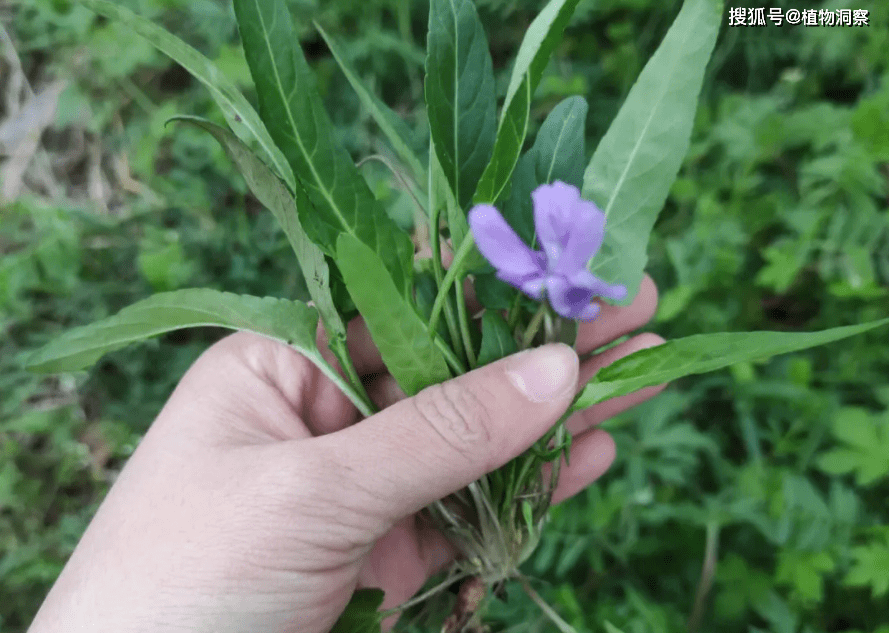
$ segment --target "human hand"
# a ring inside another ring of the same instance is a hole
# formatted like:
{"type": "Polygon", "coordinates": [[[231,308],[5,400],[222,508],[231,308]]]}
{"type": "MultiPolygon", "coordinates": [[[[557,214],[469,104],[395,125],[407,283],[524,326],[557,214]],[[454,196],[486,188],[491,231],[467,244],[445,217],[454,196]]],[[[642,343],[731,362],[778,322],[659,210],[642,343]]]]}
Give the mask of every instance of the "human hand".
{"type": "MultiPolygon", "coordinates": [[[[36,616],[30,633],[63,630],[124,633],[128,631],[329,632],[356,587],[382,587],[388,609],[411,597],[431,576],[451,562],[456,553],[441,534],[415,520],[417,510],[461,488],[524,451],[559,419],[577,391],[597,370],[634,351],[664,342],[653,334],[642,334],[581,363],[567,346],[552,345],[505,359],[405,399],[388,373],[360,317],[349,324],[349,350],[359,373],[369,379],[369,395],[385,410],[360,422],[354,406],[315,366],[291,348],[253,334],[233,334],[213,346],[187,372],[116,481],[36,616]]],[[[573,435],[570,467],[563,463],[553,503],[569,498],[600,476],[614,459],[614,445],[607,433],[594,428],[599,422],[653,396],[663,387],[652,387],[574,414],[566,426],[573,435]]],[[[581,356],[644,325],[654,313],[657,299],[653,282],[647,276],[631,307],[604,306],[596,322],[580,324],[576,347],[581,356]]]]}

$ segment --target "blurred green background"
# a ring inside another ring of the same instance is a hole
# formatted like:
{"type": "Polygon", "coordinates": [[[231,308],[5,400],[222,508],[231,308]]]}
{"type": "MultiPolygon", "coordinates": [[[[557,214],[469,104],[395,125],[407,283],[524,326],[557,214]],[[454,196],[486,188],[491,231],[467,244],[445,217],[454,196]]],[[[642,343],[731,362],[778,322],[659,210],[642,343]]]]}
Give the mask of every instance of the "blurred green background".
{"type": "MultiPolygon", "coordinates": [[[[180,112],[222,121],[205,88],[139,38],[67,0],[27,0],[0,5],[4,33],[0,61],[0,492],[0,632],[23,632],[112,482],[184,370],[222,331],[200,330],[174,334],[107,356],[89,372],[46,377],[23,373],[21,355],[73,326],[108,315],[153,292],[197,285],[250,294],[303,298],[306,291],[286,240],[210,136],[164,122],[180,112]]],[[[889,632],[889,343],[883,328],[841,343],[678,382],[653,401],[606,423],[618,442],[617,463],[595,486],[558,508],[537,552],[523,567],[540,593],[579,631],[661,631],[889,632]]],[[[661,292],[659,313],[648,329],[668,338],[725,330],[815,330],[884,317],[889,311],[889,4],[882,2],[787,2],[783,9],[869,9],[870,26],[729,28],[727,17],[706,79],[690,152],[654,232],[649,269],[661,292]]],[[[291,3],[302,42],[340,136],[356,160],[386,147],[310,23],[314,18],[344,43],[364,79],[415,129],[419,146],[428,135],[421,104],[427,3],[396,0],[298,0],[291,3]]],[[[678,10],[677,0],[583,0],[536,94],[530,138],[555,103],[577,93],[590,102],[587,146],[590,153],[678,10]]],[[[209,56],[253,98],[230,3],[225,0],[124,0],[120,3],[159,22],[209,56]]],[[[521,38],[544,0],[475,0],[486,23],[501,97],[521,38]]],[[[551,631],[549,622],[512,584],[509,603],[491,603],[491,631],[551,631]]],[[[373,161],[361,168],[375,193],[405,227],[413,222],[410,201],[381,165],[373,161]]],[[[421,631],[431,608],[414,610],[410,630],[421,631]]]]}

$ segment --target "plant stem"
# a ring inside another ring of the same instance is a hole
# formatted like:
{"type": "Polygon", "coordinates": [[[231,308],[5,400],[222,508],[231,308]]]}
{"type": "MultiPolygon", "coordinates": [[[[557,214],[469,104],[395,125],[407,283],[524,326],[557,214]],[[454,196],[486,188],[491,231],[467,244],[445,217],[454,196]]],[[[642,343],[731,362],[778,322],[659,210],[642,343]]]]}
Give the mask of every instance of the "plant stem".
{"type": "Polygon", "coordinates": [[[717,554],[719,537],[719,525],[714,521],[709,521],[706,527],[706,535],[705,554],[700,578],[697,589],[693,608],[688,625],[689,630],[693,633],[699,629],[705,606],[705,601],[712,584],[716,569],[717,554]]]}
{"type": "Polygon", "coordinates": [[[524,334],[521,346],[522,349],[528,349],[539,329],[542,321],[546,313],[547,307],[545,303],[541,302],[540,306],[529,324],[527,329],[524,334]]]}
{"type": "Polygon", "coordinates": [[[353,388],[356,394],[361,400],[365,408],[359,407],[363,415],[368,416],[372,415],[377,412],[377,408],[370,399],[349,355],[345,340],[337,339],[328,345],[332,352],[339,362],[341,367],[346,375],[347,379],[353,388]]]}
{"type": "Polygon", "coordinates": [[[526,577],[520,575],[518,579],[527,594],[550,619],[562,633],[577,633],[577,631],[560,617],[543,599],[531,586],[526,577]]]}
{"type": "MultiPolygon", "coordinates": [[[[439,284],[438,293],[434,302],[429,323],[432,330],[436,327],[439,316],[446,301],[451,285],[459,285],[461,280],[457,279],[462,272],[464,263],[471,252],[474,245],[474,240],[470,234],[466,236],[455,254],[447,273],[444,278],[439,284]]],[[[462,286],[460,290],[462,294],[462,286]]]]}
{"type": "Polygon", "coordinates": [[[466,570],[455,574],[450,574],[445,580],[424,593],[409,600],[397,606],[382,612],[379,615],[381,620],[402,612],[411,607],[422,602],[443,590],[455,582],[464,578],[470,575],[466,570]]]}
{"type": "Polygon", "coordinates": [[[456,375],[461,375],[467,373],[466,367],[436,331],[432,331],[432,335],[436,346],[437,346],[456,375]]]}
{"type": "Polygon", "coordinates": [[[464,296],[463,285],[461,280],[457,280],[454,285],[456,294],[458,317],[460,327],[467,359],[470,370],[477,366],[477,361],[469,327],[469,323],[464,296]]]}
{"type": "Polygon", "coordinates": [[[515,328],[519,313],[518,309],[521,296],[521,292],[517,292],[507,314],[507,320],[508,326],[511,332],[515,328]]]}
{"type": "MultiPolygon", "coordinates": [[[[441,260],[440,235],[439,223],[440,219],[440,209],[435,198],[435,184],[433,180],[433,163],[435,159],[433,142],[430,141],[428,196],[429,200],[430,230],[430,243],[432,255],[433,272],[439,292],[444,276],[441,260]]],[[[444,311],[448,330],[457,355],[464,356],[454,315],[449,303],[445,300],[444,311]]],[[[433,328],[430,329],[435,337],[435,332],[433,328]]]]}
{"type": "Polygon", "coordinates": [[[376,408],[369,399],[362,385],[359,392],[350,382],[346,380],[318,353],[316,358],[310,358],[315,365],[344,393],[362,414],[367,418],[377,412],[376,408]]]}

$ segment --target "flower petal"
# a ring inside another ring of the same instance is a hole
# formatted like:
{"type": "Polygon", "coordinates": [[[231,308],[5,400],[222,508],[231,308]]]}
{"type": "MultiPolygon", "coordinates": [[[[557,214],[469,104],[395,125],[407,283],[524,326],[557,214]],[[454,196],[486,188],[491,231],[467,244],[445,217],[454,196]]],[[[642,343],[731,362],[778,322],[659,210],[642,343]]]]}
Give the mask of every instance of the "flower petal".
{"type": "Polygon", "coordinates": [[[572,227],[572,209],[581,196],[577,188],[560,181],[556,181],[551,184],[545,184],[536,188],[532,193],[535,228],[538,240],[549,261],[554,263],[567,245],[572,227]]]}
{"type": "Polygon", "coordinates": [[[600,306],[595,303],[590,303],[576,318],[579,320],[585,322],[591,322],[597,317],[600,310],[600,306]]]}
{"type": "Polygon", "coordinates": [[[563,277],[555,275],[549,275],[546,280],[547,292],[547,297],[554,310],[564,318],[575,319],[586,313],[594,294],[590,289],[581,286],[575,286],[563,277]]]}
{"type": "Polygon", "coordinates": [[[523,242],[504,219],[497,209],[490,205],[477,205],[468,213],[468,221],[477,247],[487,260],[500,272],[518,279],[531,278],[542,275],[545,269],[542,257],[523,242]]]}
{"type": "Polygon", "coordinates": [[[532,298],[539,301],[542,297],[546,276],[542,273],[532,276],[525,276],[519,277],[507,274],[509,273],[497,272],[497,278],[517,288],[532,298]]]}
{"type": "Polygon", "coordinates": [[[605,216],[594,203],[578,198],[572,209],[572,225],[567,242],[557,261],[550,261],[550,271],[557,274],[569,275],[580,269],[585,269],[588,263],[601,247],[603,241],[606,220],[605,216]]]}
{"type": "Polygon", "coordinates": [[[614,300],[621,300],[625,298],[627,294],[627,288],[622,285],[613,285],[609,284],[590,273],[586,268],[583,268],[566,277],[567,281],[573,286],[586,288],[595,296],[599,296],[614,300]]]}

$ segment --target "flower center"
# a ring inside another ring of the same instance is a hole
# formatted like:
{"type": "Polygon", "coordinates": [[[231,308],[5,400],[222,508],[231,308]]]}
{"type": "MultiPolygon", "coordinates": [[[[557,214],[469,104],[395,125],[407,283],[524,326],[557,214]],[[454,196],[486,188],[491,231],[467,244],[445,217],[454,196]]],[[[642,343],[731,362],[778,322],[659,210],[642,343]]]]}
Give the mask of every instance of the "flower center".
{"type": "Polygon", "coordinates": [[[584,303],[589,301],[589,291],[583,288],[570,288],[566,294],[566,299],[568,303],[573,305],[575,304],[584,303]]]}

